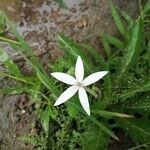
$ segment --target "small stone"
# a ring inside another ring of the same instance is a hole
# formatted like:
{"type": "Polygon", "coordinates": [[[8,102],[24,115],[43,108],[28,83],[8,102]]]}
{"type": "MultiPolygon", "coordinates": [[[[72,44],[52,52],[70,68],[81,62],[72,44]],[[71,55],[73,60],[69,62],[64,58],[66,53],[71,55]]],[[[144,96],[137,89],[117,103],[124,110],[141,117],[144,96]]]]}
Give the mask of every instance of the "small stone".
{"type": "Polygon", "coordinates": [[[21,114],[23,114],[27,112],[25,110],[21,110],[21,114]]]}

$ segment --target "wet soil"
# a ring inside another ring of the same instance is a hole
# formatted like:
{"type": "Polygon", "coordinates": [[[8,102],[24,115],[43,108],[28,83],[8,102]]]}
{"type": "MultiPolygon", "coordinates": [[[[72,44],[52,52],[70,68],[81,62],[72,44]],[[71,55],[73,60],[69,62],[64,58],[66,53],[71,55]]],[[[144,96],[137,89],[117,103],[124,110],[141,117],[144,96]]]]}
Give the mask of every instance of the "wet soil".
{"type": "MultiPolygon", "coordinates": [[[[17,28],[20,33],[32,48],[37,55],[46,56],[45,63],[53,60],[62,55],[57,43],[57,33],[62,32],[79,42],[83,42],[90,41],[89,44],[95,46],[98,50],[100,42],[99,37],[102,32],[107,32],[111,34],[117,34],[117,30],[111,17],[110,12],[109,6],[107,0],[65,0],[65,1],[69,9],[64,9],[60,7],[57,3],[51,0],[0,0],[0,10],[2,10],[17,24],[17,28]]],[[[28,146],[19,141],[17,137],[30,133],[32,129],[32,125],[35,121],[35,117],[32,112],[29,101],[27,100],[25,95],[8,96],[0,95],[0,150],[22,150],[33,149],[32,146],[28,146]]],[[[135,17],[138,13],[138,0],[114,0],[114,3],[122,10],[128,11],[130,15],[135,17]]],[[[0,46],[5,48],[13,58],[14,60],[18,59],[21,60],[19,55],[9,47],[4,44],[5,43],[0,43],[0,46]]]]}

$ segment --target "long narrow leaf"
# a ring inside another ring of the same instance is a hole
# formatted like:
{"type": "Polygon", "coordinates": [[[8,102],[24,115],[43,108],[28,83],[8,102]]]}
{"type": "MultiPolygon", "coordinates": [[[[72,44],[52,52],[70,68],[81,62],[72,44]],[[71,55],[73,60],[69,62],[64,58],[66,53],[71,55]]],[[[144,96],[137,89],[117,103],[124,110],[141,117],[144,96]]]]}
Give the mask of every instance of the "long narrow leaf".
{"type": "Polygon", "coordinates": [[[123,11],[121,13],[124,18],[127,22],[130,27],[133,23],[134,23],[132,18],[131,17],[127,12],[123,11]]]}
{"type": "Polygon", "coordinates": [[[82,50],[81,50],[79,45],[75,43],[70,39],[62,34],[59,34],[58,37],[58,41],[60,45],[61,48],[65,51],[68,56],[69,54],[70,60],[71,58],[75,61],[77,57],[78,56],[80,55],[84,61],[85,67],[89,72],[94,72],[94,67],[91,62],[89,58],[84,54],[82,50]]]}
{"type": "Polygon", "coordinates": [[[56,96],[58,92],[58,91],[54,83],[47,73],[46,72],[39,61],[36,57],[32,50],[29,46],[20,35],[17,31],[15,26],[13,24],[7,17],[6,20],[8,24],[9,25],[11,30],[16,37],[19,43],[19,46],[18,44],[14,44],[10,43],[13,47],[17,49],[19,53],[21,53],[24,57],[30,64],[36,72],[41,82],[56,96]]]}
{"type": "Polygon", "coordinates": [[[113,36],[111,36],[107,34],[105,34],[106,38],[109,42],[110,44],[115,46],[117,48],[122,50],[122,48],[123,50],[125,46],[123,42],[120,41],[120,40],[113,36]]]}
{"type": "Polygon", "coordinates": [[[110,130],[97,120],[93,117],[89,117],[90,120],[102,130],[107,134],[113,138],[117,140],[119,140],[117,136],[110,130]]]}
{"type": "Polygon", "coordinates": [[[23,76],[19,77],[12,75],[1,72],[0,73],[1,78],[2,77],[6,77],[11,79],[25,83],[25,84],[34,85],[34,82],[33,81],[37,78],[35,77],[25,77],[23,76]]]}
{"type": "Polygon", "coordinates": [[[107,38],[105,32],[102,36],[102,39],[105,52],[108,58],[112,55],[110,44],[107,38]]]}
{"type": "Polygon", "coordinates": [[[104,58],[103,57],[97,50],[90,46],[85,44],[80,44],[81,48],[85,49],[92,54],[92,55],[95,59],[95,60],[99,62],[99,65],[101,69],[106,69],[107,70],[108,69],[108,65],[104,58]]]}
{"type": "Polygon", "coordinates": [[[53,0],[56,1],[60,6],[61,7],[67,9],[68,8],[65,2],[63,1],[65,0],[53,0]]]}
{"type": "Polygon", "coordinates": [[[112,1],[110,0],[109,1],[111,9],[111,12],[116,25],[120,33],[125,37],[126,37],[126,29],[122,21],[121,20],[119,15],[116,9],[113,5],[112,1]]]}
{"type": "Polygon", "coordinates": [[[149,11],[150,11],[150,0],[148,0],[146,4],[143,9],[143,12],[146,13],[149,11]]]}
{"type": "MultiPolygon", "coordinates": [[[[92,54],[92,55],[95,59],[96,60],[99,62],[99,67],[98,70],[99,68],[98,72],[100,70],[104,70],[109,71],[109,68],[107,63],[103,57],[93,48],[84,44],[80,44],[81,48],[85,49],[92,54]]],[[[109,73],[104,79],[105,83],[104,81],[104,87],[108,89],[109,90],[105,90],[104,92],[104,96],[106,97],[109,97],[111,94],[111,87],[112,85],[111,80],[111,76],[109,73]]]]}
{"type": "Polygon", "coordinates": [[[150,91],[150,81],[145,82],[147,83],[143,83],[137,87],[132,89],[127,90],[122,94],[118,97],[121,97],[119,98],[123,100],[121,100],[122,101],[125,99],[129,98],[130,97],[131,97],[137,93],[141,92],[150,91]]]}
{"type": "Polygon", "coordinates": [[[123,74],[127,72],[125,71],[128,71],[131,66],[133,66],[133,64],[135,64],[139,57],[138,57],[141,51],[142,38],[143,36],[142,37],[143,31],[142,32],[143,28],[143,23],[141,18],[139,18],[135,23],[135,24],[132,30],[132,37],[129,43],[129,44],[125,50],[125,56],[123,60],[122,61],[121,73],[120,74],[117,81],[121,79],[123,74]]]}
{"type": "Polygon", "coordinates": [[[16,64],[11,60],[13,59],[10,59],[10,58],[6,52],[2,49],[0,47],[0,62],[4,63],[9,72],[16,76],[20,77],[23,76],[20,71],[16,64]]]}
{"type": "Polygon", "coordinates": [[[103,117],[104,116],[108,117],[106,116],[111,117],[112,116],[126,118],[133,118],[134,116],[126,114],[114,112],[105,111],[95,110],[93,108],[92,112],[96,114],[98,114],[103,117]]]}
{"type": "Polygon", "coordinates": [[[15,95],[13,94],[18,94],[26,92],[28,93],[29,91],[29,86],[16,86],[16,87],[2,88],[0,89],[0,93],[6,94],[10,94],[15,95]]]}
{"type": "Polygon", "coordinates": [[[136,94],[142,92],[150,91],[150,84],[149,80],[145,80],[147,81],[143,81],[143,83],[139,85],[136,85],[136,88],[134,85],[134,87],[129,89],[125,91],[121,94],[119,96],[117,95],[111,96],[113,97],[107,97],[104,101],[100,102],[103,104],[103,108],[105,108],[109,105],[111,105],[116,101],[117,101],[119,97],[121,103],[122,102],[123,102],[127,99],[134,96],[136,94]]]}
{"type": "Polygon", "coordinates": [[[141,148],[145,147],[150,144],[150,142],[148,142],[143,144],[127,149],[130,150],[139,150],[141,148]]]}
{"type": "MultiPolygon", "coordinates": [[[[86,115],[93,123],[107,134],[113,138],[117,140],[119,140],[117,136],[109,129],[106,127],[100,122],[93,117],[92,116],[88,116],[86,115]]],[[[71,102],[67,102],[72,105],[82,113],[85,115],[85,112],[83,112],[82,108],[75,104],[71,102]]]]}

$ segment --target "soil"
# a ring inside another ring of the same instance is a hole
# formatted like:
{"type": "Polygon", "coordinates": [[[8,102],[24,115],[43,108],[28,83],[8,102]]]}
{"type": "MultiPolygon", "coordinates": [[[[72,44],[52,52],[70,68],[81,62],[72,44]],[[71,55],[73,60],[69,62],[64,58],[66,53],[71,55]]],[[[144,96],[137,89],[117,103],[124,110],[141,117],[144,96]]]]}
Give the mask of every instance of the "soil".
{"type": "Polygon", "coordinates": [[[119,139],[119,141],[115,140],[112,140],[109,146],[108,145],[108,150],[126,150],[132,147],[134,147],[134,144],[132,140],[129,136],[129,135],[126,134],[123,130],[119,128],[115,128],[113,131],[115,132],[115,134],[119,139]]]}
{"type": "MultiPolygon", "coordinates": [[[[2,10],[17,24],[17,28],[20,33],[35,52],[38,55],[42,56],[45,64],[49,61],[53,61],[62,54],[57,43],[57,33],[62,32],[71,37],[75,40],[79,42],[83,42],[90,41],[90,45],[94,45],[98,50],[100,42],[99,37],[102,32],[106,32],[112,34],[117,34],[117,30],[114,23],[110,13],[109,5],[107,0],[65,0],[65,1],[69,9],[64,9],[60,7],[57,3],[51,0],[1,0],[0,5],[0,10],[2,10]]],[[[18,140],[18,137],[28,134],[32,132],[32,126],[35,122],[36,118],[32,112],[32,108],[28,100],[24,94],[20,95],[10,96],[6,96],[1,94],[0,97],[0,150],[28,150],[33,149],[33,147],[25,144],[18,140]]],[[[126,10],[131,16],[135,17],[138,13],[138,0],[114,0],[114,3],[122,10],[126,10]]],[[[21,61],[20,56],[8,46],[1,42],[0,46],[5,48],[13,59],[21,61]]],[[[112,146],[114,148],[108,149],[110,150],[117,149],[112,146]]]]}

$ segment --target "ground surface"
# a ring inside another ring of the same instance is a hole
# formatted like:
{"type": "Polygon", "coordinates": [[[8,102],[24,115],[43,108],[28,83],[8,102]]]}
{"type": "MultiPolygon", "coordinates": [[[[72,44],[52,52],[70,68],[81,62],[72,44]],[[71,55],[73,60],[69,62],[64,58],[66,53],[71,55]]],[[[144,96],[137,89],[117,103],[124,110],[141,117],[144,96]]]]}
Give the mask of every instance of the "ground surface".
{"type": "MultiPolygon", "coordinates": [[[[45,60],[44,64],[57,58],[62,53],[59,49],[56,41],[57,33],[62,32],[72,37],[77,41],[81,42],[85,42],[90,40],[90,44],[94,46],[99,50],[101,50],[100,47],[99,34],[106,31],[112,34],[116,34],[116,29],[110,14],[110,12],[107,0],[65,0],[68,6],[68,9],[64,9],[60,8],[58,4],[49,0],[45,1],[41,0],[1,0],[0,5],[0,10],[2,10],[11,18],[16,22],[18,29],[20,33],[34,50],[36,54],[46,59],[41,60],[45,60]]],[[[32,114],[32,109],[25,95],[13,96],[8,96],[0,95],[0,150],[24,150],[33,149],[32,146],[26,145],[19,141],[18,142],[18,137],[32,132],[32,125],[35,121],[35,117],[33,113],[32,114]]],[[[114,3],[118,5],[120,9],[127,10],[132,16],[137,15],[138,6],[136,0],[114,0],[114,3]]],[[[0,46],[5,48],[10,54],[13,58],[21,61],[20,56],[9,47],[2,43],[0,43],[0,46]]],[[[23,67],[23,71],[27,71],[25,67],[23,67]]],[[[120,150],[120,145],[117,150],[120,150]]],[[[112,150],[114,149],[112,145],[112,150]]]]}

